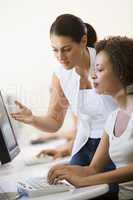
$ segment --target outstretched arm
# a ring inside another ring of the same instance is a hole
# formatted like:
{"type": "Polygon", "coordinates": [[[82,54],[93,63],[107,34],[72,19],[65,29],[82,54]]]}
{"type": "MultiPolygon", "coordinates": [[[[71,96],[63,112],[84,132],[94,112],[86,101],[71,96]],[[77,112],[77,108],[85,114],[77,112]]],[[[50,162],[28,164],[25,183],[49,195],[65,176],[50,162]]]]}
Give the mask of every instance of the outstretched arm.
{"type": "Polygon", "coordinates": [[[11,114],[13,118],[19,121],[33,126],[43,131],[51,132],[55,132],[62,126],[66,113],[69,104],[64,94],[60,85],[59,79],[55,76],[57,75],[53,75],[52,84],[52,92],[49,105],[48,111],[46,115],[47,116],[37,116],[33,115],[31,111],[25,106],[20,103],[21,102],[16,102],[20,109],[20,112],[14,113],[11,114]]]}

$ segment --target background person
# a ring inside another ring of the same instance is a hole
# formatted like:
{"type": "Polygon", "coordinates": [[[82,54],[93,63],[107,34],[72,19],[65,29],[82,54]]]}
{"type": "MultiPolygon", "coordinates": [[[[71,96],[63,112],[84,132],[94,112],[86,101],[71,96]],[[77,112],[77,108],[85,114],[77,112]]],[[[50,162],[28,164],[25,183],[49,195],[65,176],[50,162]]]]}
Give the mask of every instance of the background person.
{"type": "Polygon", "coordinates": [[[39,157],[42,156],[40,157],[47,155],[53,156],[54,159],[69,156],[71,155],[73,145],[75,137],[76,137],[77,127],[77,117],[73,115],[72,114],[73,125],[72,123],[72,128],[66,132],[60,132],[60,131],[56,133],[52,134],[53,133],[46,133],[46,137],[42,135],[43,136],[37,139],[37,140],[46,142],[46,141],[52,138],[57,139],[63,138],[67,140],[67,143],[65,145],[57,147],[56,149],[54,148],[50,149],[46,149],[42,150],[41,151],[37,156],[39,157]],[[50,134],[50,138],[49,137],[50,134]],[[55,138],[54,136],[55,134],[55,138]]]}
{"type": "Polygon", "coordinates": [[[44,143],[51,140],[56,139],[60,139],[62,138],[67,140],[68,141],[73,140],[75,137],[77,129],[77,118],[76,116],[72,114],[72,128],[71,126],[70,130],[64,131],[58,131],[53,134],[54,133],[47,132],[47,133],[45,132],[41,134],[41,135],[36,138],[31,140],[31,144],[37,144],[44,143]]]}

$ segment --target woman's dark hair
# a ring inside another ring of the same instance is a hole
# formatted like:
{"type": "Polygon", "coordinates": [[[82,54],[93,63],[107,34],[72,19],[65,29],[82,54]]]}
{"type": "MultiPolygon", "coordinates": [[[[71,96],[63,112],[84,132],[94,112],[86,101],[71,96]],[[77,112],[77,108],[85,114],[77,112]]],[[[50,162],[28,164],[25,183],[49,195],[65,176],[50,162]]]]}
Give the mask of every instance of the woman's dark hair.
{"type": "Polygon", "coordinates": [[[54,34],[60,36],[64,36],[69,37],[74,41],[78,43],[80,42],[83,35],[87,34],[87,46],[90,47],[94,47],[94,45],[97,40],[97,36],[96,32],[92,26],[90,24],[84,23],[83,22],[81,19],[71,14],[65,14],[58,16],[54,22],[53,23],[50,29],[50,35],[54,34]]]}
{"type": "Polygon", "coordinates": [[[123,37],[117,36],[115,37],[110,37],[107,39],[102,40],[96,43],[95,47],[96,49],[97,55],[100,51],[104,51],[108,54],[113,65],[114,70],[118,77],[120,77],[120,79],[122,83],[125,88],[130,85],[133,84],[133,39],[127,37],[123,37]]]}

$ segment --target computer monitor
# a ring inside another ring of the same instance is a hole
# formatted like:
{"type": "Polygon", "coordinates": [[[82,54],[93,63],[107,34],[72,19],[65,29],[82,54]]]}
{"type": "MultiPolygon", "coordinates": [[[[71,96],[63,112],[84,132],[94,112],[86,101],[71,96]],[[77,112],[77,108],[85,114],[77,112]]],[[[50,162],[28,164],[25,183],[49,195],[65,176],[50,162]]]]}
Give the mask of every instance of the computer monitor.
{"type": "Polygon", "coordinates": [[[7,110],[1,93],[0,91],[0,160],[1,164],[4,164],[11,161],[20,151],[16,138],[13,127],[11,123],[11,121],[7,110]]]}

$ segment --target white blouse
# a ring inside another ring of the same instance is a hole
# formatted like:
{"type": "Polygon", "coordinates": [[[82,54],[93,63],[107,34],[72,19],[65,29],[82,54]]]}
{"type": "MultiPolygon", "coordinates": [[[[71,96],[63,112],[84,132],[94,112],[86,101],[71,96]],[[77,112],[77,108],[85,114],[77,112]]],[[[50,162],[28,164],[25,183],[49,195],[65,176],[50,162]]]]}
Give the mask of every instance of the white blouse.
{"type": "MultiPolygon", "coordinates": [[[[119,168],[127,166],[129,164],[133,164],[133,113],[132,113],[129,121],[127,126],[125,130],[121,136],[117,137],[114,134],[114,128],[117,116],[119,109],[118,109],[110,115],[106,123],[105,128],[106,133],[109,135],[109,154],[113,162],[115,163],[117,169],[118,168],[119,168]]],[[[128,181],[130,182],[127,182],[119,184],[119,199],[121,200],[125,200],[132,199],[133,197],[133,181],[128,181]]]]}
{"type": "MultiPolygon", "coordinates": [[[[94,89],[86,89],[81,90],[80,87],[80,76],[76,73],[75,68],[68,70],[64,69],[63,66],[60,65],[55,68],[55,73],[56,75],[59,79],[60,83],[65,95],[69,101],[70,107],[73,113],[78,116],[79,120],[79,121],[76,138],[74,144],[72,152],[72,155],[76,154],[85,144],[90,136],[90,138],[101,138],[102,135],[105,122],[110,112],[116,109],[116,104],[113,100],[112,97],[105,95],[98,95],[94,89]]],[[[95,63],[95,58],[96,54],[94,48],[88,48],[90,55],[90,71],[92,71],[94,67],[95,63]]],[[[88,74],[89,78],[90,74],[88,74]]]]}

